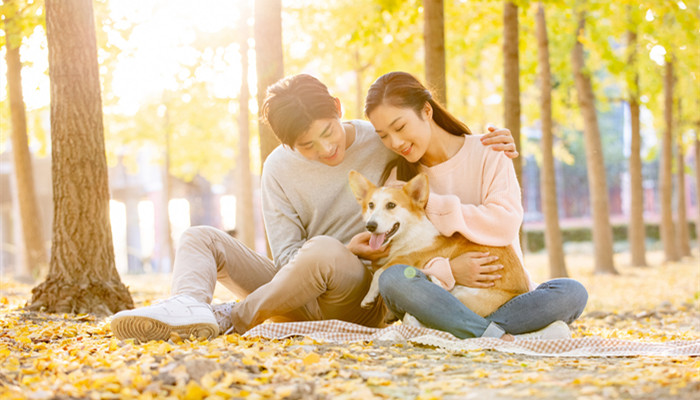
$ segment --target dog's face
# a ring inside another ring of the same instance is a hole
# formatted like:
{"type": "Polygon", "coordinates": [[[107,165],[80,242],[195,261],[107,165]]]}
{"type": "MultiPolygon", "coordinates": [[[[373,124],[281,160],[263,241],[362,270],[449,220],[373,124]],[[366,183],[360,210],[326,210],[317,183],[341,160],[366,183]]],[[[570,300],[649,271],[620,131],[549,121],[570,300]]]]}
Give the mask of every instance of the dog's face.
{"type": "Polygon", "coordinates": [[[349,175],[350,187],[361,207],[367,230],[371,232],[370,247],[375,250],[394,240],[400,240],[402,234],[408,227],[422,218],[429,194],[427,175],[420,174],[401,187],[377,187],[358,172],[352,170],[349,175]]]}

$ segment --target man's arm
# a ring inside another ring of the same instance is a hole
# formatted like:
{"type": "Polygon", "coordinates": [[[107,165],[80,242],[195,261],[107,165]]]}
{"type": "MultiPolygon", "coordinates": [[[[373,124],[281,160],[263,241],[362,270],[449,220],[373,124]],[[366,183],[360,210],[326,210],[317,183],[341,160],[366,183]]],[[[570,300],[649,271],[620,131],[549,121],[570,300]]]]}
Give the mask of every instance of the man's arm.
{"type": "Polygon", "coordinates": [[[263,168],[261,187],[262,205],[265,228],[274,263],[277,269],[287,264],[308,239],[308,235],[296,211],[280,183],[273,172],[274,168],[263,168]]]}

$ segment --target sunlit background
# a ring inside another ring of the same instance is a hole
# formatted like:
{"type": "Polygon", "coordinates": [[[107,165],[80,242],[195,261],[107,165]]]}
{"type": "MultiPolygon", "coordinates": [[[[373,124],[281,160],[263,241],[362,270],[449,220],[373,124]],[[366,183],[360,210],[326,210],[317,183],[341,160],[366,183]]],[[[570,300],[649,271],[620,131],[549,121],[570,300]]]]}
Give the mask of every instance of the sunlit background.
{"type": "MultiPolygon", "coordinates": [[[[94,2],[103,98],[105,136],[112,194],[110,209],[117,265],[119,272],[168,272],[172,266],[172,246],[187,227],[200,224],[212,225],[233,233],[236,228],[235,168],[238,157],[239,97],[243,72],[241,65],[241,26],[247,27],[248,60],[247,79],[250,91],[251,169],[257,178],[261,167],[258,149],[255,59],[252,17],[242,20],[241,6],[245,0],[204,0],[195,2],[175,0],[103,0],[94,2]],[[165,159],[169,161],[170,200],[164,200],[165,159]],[[170,224],[170,232],[163,231],[166,217],[170,224]]],[[[420,1],[284,0],[283,5],[283,27],[285,74],[305,72],[320,77],[341,100],[345,118],[362,118],[363,94],[376,76],[397,68],[423,75],[423,63],[420,1]]],[[[446,47],[448,51],[448,108],[467,122],[474,132],[482,132],[487,124],[501,125],[503,112],[500,40],[502,1],[446,0],[446,47]]],[[[21,45],[23,91],[44,234],[50,235],[52,219],[50,163],[48,52],[45,31],[39,26],[21,45]]],[[[531,11],[525,10],[522,19],[521,35],[527,49],[522,58],[523,149],[526,226],[537,230],[542,221],[538,188],[539,130],[536,84],[532,75],[537,66],[534,52],[531,11]]],[[[601,126],[606,135],[606,162],[610,161],[612,222],[626,220],[630,181],[624,165],[629,149],[629,113],[625,103],[619,100],[620,85],[607,73],[600,73],[600,91],[610,95],[601,108],[601,126]]],[[[577,199],[587,198],[579,114],[560,106],[554,110],[557,121],[564,121],[556,148],[559,175],[573,174],[562,182],[560,207],[563,224],[588,224],[589,208],[577,199]]],[[[643,158],[650,164],[645,172],[645,212],[652,221],[658,217],[656,170],[657,137],[662,120],[657,113],[659,97],[645,93],[642,97],[643,158]]],[[[565,61],[552,65],[563,89],[555,92],[555,102],[571,102],[571,73],[564,67],[573,30],[567,16],[551,20],[553,57],[565,61]]],[[[19,224],[12,192],[3,203],[1,269],[5,270],[18,260],[17,244],[19,224]]],[[[0,143],[0,172],[6,178],[3,187],[12,187],[11,145],[8,134],[6,64],[0,63],[1,138],[0,143]]],[[[642,49],[646,88],[653,86],[667,51],[662,44],[646,39],[642,49]]],[[[251,212],[256,216],[256,251],[266,251],[258,203],[251,212]]],[[[664,30],[661,13],[649,7],[644,13],[645,22],[664,30]]],[[[594,48],[588,56],[603,71],[609,64],[594,48]]],[[[697,192],[689,183],[687,193],[690,211],[697,210],[697,192]]],[[[675,50],[699,56],[697,50],[683,47],[675,50]]],[[[674,2],[680,10],[687,10],[685,2],[674,2]]],[[[256,178],[254,199],[259,199],[256,178]]],[[[601,36],[609,26],[601,24],[601,36]]]]}

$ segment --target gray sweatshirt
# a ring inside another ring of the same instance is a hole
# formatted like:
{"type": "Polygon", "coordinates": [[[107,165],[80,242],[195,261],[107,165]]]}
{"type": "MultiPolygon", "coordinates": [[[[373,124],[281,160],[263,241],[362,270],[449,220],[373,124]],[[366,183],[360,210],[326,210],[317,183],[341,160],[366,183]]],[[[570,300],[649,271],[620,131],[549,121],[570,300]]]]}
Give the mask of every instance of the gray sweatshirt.
{"type": "Polygon", "coordinates": [[[382,144],[372,125],[368,121],[353,120],[349,122],[356,128],[355,140],[346,150],[345,157],[342,163],[333,167],[314,161],[310,161],[294,150],[280,145],[269,155],[263,166],[261,190],[264,221],[275,265],[278,269],[287,264],[305,242],[313,237],[321,235],[332,236],[347,245],[351,238],[365,229],[361,216],[361,209],[349,187],[348,174],[350,170],[356,170],[373,182],[377,183],[386,164],[396,156],[382,144]]]}

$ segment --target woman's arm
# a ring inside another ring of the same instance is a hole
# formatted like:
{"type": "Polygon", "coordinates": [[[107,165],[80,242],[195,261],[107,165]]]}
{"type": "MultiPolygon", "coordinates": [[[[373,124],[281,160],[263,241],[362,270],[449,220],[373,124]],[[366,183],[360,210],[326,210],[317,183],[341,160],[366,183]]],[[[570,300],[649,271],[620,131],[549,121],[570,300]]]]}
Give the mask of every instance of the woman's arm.
{"type": "MultiPolygon", "coordinates": [[[[500,153],[486,152],[484,166],[479,179],[482,193],[480,205],[462,204],[458,195],[439,195],[432,192],[426,210],[431,221],[443,235],[450,236],[457,232],[475,242],[495,246],[504,246],[512,243],[517,237],[522,220],[523,213],[520,190],[511,161],[500,153]]],[[[469,287],[482,288],[493,286],[493,281],[500,278],[498,272],[502,267],[492,255],[476,253],[469,253],[452,260],[441,258],[432,259],[424,268],[425,273],[437,277],[449,291],[456,283],[469,287]]]]}
{"type": "Polygon", "coordinates": [[[460,198],[455,194],[442,195],[431,193],[426,209],[429,219],[443,235],[450,236],[457,232],[477,243],[494,246],[504,246],[512,243],[518,235],[524,213],[521,201],[521,193],[512,162],[501,153],[494,153],[486,152],[484,166],[479,184],[481,188],[481,204],[462,204],[460,198]]]}

